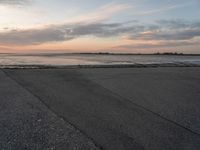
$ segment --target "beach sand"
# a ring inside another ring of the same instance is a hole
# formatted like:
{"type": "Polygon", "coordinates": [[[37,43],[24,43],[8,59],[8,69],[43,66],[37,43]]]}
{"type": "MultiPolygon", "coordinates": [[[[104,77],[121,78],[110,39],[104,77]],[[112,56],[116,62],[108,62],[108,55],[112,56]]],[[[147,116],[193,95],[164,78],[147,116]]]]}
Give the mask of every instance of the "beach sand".
{"type": "Polygon", "coordinates": [[[96,149],[113,150],[199,150],[200,142],[200,67],[149,67],[145,68],[94,68],[82,69],[78,68],[70,69],[0,69],[0,98],[1,102],[0,107],[0,149],[48,149],[71,150],[75,149],[84,150],[96,149]]]}

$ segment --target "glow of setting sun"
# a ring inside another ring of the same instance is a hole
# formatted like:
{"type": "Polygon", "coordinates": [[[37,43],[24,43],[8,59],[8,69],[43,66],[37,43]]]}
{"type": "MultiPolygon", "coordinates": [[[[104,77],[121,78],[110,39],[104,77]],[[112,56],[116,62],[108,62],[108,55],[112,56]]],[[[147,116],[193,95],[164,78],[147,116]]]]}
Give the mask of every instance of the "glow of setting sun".
{"type": "Polygon", "coordinates": [[[200,21],[198,17],[200,14],[199,8],[200,4],[197,0],[192,0],[189,2],[185,0],[163,1],[153,0],[151,2],[146,0],[142,1],[118,1],[116,2],[104,0],[100,2],[96,0],[89,0],[83,1],[79,0],[75,1],[53,0],[49,1],[33,0],[17,0],[5,1],[0,1],[0,52],[29,52],[50,51],[81,52],[91,52],[104,51],[108,52],[151,53],[155,51],[177,51],[187,53],[199,53],[200,41],[199,43],[200,31],[200,21]]]}

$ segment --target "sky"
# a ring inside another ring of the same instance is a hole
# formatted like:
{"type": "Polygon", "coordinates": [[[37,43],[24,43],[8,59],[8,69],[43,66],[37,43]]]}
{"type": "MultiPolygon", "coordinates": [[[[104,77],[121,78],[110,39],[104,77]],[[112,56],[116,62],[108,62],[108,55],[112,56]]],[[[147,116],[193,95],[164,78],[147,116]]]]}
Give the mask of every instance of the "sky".
{"type": "Polygon", "coordinates": [[[114,0],[49,0],[0,0],[0,53],[19,52],[29,52],[33,53],[44,52],[102,52],[127,53],[144,53],[169,52],[192,53],[200,53],[200,0],[114,0]]]}

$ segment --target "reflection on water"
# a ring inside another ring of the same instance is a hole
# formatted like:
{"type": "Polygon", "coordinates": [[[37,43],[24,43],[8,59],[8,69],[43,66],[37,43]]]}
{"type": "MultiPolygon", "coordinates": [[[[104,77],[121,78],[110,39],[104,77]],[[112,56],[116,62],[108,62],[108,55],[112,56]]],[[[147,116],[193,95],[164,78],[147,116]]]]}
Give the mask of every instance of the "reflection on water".
{"type": "Polygon", "coordinates": [[[192,64],[196,64],[200,65],[200,56],[177,56],[171,55],[173,56],[163,55],[109,55],[87,54],[34,54],[25,55],[13,54],[0,54],[0,66],[9,65],[50,65],[54,66],[73,65],[105,65],[126,64],[150,64],[154,63],[158,64],[167,63],[179,63],[192,64]]]}

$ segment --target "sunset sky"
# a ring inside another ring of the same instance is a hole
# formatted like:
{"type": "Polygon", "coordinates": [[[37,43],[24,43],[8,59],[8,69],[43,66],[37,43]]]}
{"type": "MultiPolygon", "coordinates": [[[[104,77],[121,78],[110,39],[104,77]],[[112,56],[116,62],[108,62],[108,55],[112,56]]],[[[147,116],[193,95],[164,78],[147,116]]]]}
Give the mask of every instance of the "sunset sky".
{"type": "Polygon", "coordinates": [[[7,52],[104,52],[137,53],[171,52],[196,53],[200,53],[200,0],[117,0],[113,1],[109,0],[0,0],[0,52],[4,53],[7,52]]]}

